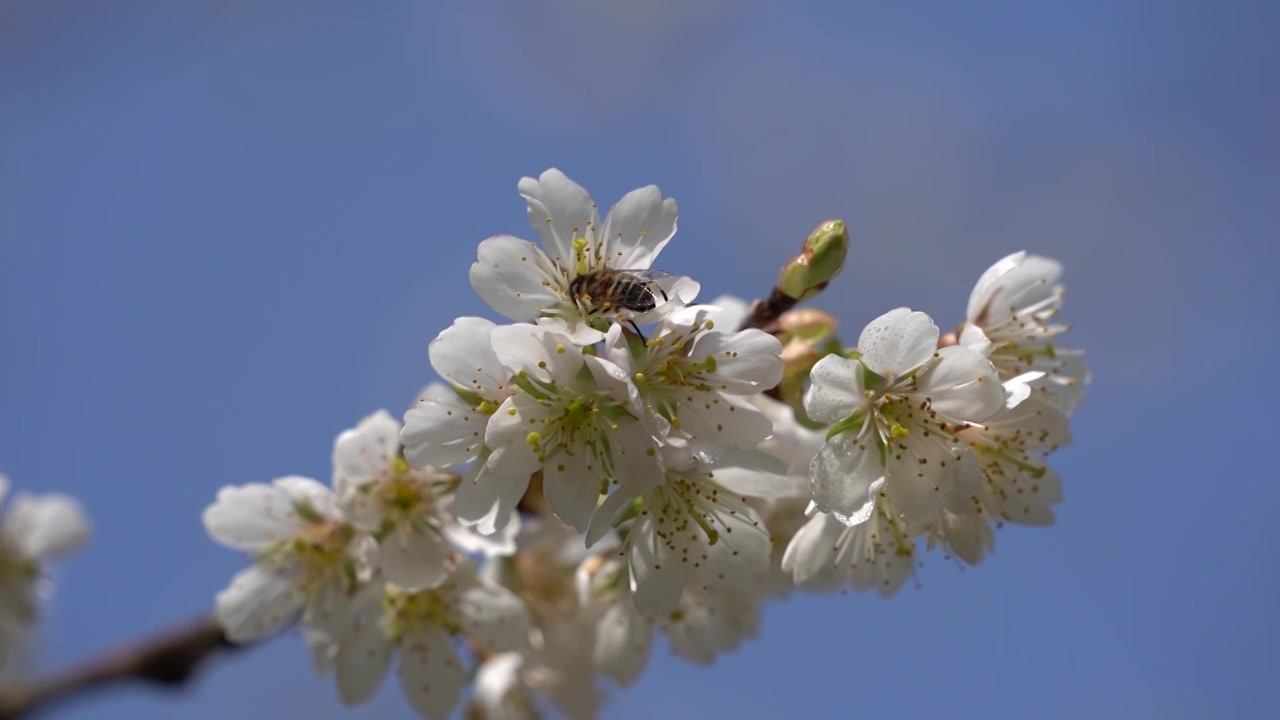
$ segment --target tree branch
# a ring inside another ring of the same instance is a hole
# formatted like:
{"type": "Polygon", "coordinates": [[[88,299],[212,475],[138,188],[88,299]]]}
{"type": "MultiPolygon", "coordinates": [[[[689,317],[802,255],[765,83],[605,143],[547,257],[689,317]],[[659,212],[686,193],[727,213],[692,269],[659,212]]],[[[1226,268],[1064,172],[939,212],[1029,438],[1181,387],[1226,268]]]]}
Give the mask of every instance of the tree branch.
{"type": "Polygon", "coordinates": [[[59,703],[114,684],[131,681],[176,688],[188,683],[204,659],[219,652],[238,648],[226,639],[216,621],[210,617],[108,653],[46,678],[34,680],[23,686],[0,689],[0,720],[13,720],[30,717],[59,703]]]}

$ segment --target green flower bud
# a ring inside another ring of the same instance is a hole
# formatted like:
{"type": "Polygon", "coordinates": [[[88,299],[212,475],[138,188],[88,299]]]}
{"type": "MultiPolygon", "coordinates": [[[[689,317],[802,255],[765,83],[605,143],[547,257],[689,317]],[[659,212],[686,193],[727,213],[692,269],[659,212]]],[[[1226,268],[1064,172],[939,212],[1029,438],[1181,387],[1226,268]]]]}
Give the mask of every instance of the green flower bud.
{"type": "Polygon", "coordinates": [[[850,242],[849,232],[843,221],[834,220],[824,223],[814,230],[805,241],[802,253],[787,263],[780,273],[776,287],[785,295],[796,300],[806,300],[818,294],[842,269],[850,242]]]}

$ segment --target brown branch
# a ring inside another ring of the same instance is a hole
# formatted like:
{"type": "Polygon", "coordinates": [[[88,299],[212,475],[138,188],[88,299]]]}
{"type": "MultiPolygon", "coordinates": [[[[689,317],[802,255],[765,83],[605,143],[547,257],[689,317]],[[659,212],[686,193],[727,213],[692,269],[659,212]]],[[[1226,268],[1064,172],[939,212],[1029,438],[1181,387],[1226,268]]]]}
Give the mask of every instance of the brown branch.
{"type": "Polygon", "coordinates": [[[779,288],[774,287],[767,298],[754,301],[751,306],[739,329],[741,330],[753,328],[776,334],[779,330],[776,324],[779,318],[798,303],[796,299],[785,295],[779,288]]]}
{"type": "Polygon", "coordinates": [[[0,720],[17,720],[48,710],[55,704],[116,684],[130,681],[175,688],[187,684],[204,659],[219,652],[237,648],[226,639],[216,621],[210,617],[107,653],[49,677],[35,680],[24,686],[0,689],[0,720]]]}

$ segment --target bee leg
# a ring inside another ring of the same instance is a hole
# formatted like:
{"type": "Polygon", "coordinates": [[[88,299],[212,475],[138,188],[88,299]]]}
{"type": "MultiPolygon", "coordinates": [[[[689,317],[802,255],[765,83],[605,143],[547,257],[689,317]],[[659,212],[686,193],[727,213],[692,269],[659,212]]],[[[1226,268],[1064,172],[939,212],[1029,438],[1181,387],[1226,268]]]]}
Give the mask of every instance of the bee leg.
{"type": "Polygon", "coordinates": [[[664,302],[669,301],[669,297],[665,291],[661,286],[657,286],[658,289],[662,296],[664,302]]]}
{"type": "Polygon", "coordinates": [[[628,318],[626,321],[630,324],[632,328],[641,340],[644,345],[647,346],[647,341],[637,325],[636,324],[633,319],[628,318]]]}

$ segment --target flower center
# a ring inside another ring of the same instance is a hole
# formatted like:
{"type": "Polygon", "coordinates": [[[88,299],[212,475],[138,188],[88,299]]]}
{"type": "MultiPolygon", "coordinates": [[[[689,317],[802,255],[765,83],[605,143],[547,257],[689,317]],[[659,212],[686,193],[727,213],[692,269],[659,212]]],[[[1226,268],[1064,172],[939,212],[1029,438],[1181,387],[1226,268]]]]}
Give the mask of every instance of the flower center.
{"type": "Polygon", "coordinates": [[[450,635],[457,635],[463,630],[453,613],[453,597],[439,590],[427,590],[416,592],[409,592],[394,586],[388,586],[383,598],[383,609],[390,621],[389,636],[398,638],[409,632],[417,632],[431,626],[443,627],[450,635]]]}

